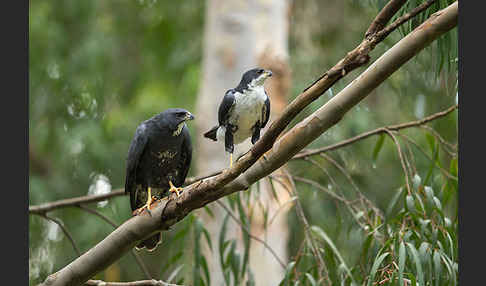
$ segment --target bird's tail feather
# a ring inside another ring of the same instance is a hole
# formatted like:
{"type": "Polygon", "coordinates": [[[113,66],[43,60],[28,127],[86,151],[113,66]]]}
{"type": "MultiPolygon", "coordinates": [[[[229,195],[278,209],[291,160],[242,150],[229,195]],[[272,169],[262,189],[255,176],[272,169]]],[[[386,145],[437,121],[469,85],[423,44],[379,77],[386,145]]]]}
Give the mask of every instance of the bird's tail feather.
{"type": "Polygon", "coordinates": [[[147,251],[152,252],[150,251],[154,251],[158,244],[160,244],[162,241],[160,232],[157,233],[145,240],[144,240],[138,244],[135,248],[138,250],[139,250],[145,247],[147,251]]]}
{"type": "Polygon", "coordinates": [[[220,126],[216,126],[214,127],[210,130],[208,132],[204,133],[204,137],[208,138],[214,141],[217,141],[217,131],[219,127],[220,126]]]}

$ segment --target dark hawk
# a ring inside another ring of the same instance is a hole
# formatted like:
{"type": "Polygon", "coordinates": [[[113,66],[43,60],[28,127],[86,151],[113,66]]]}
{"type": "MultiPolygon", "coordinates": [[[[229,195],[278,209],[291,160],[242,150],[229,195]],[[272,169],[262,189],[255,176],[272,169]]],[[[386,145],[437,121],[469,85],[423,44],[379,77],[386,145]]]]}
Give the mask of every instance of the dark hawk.
{"type": "Polygon", "coordinates": [[[240,82],[236,88],[228,90],[225,94],[219,107],[218,114],[218,119],[219,125],[214,127],[203,135],[206,137],[215,141],[224,142],[226,152],[230,152],[230,168],[232,165],[232,154],[234,150],[234,144],[238,144],[251,137],[252,145],[256,143],[260,137],[260,130],[265,127],[269,119],[270,111],[270,101],[264,88],[264,83],[267,78],[272,76],[272,71],[259,68],[255,68],[244,73],[240,82]]]}
{"type": "MultiPolygon", "coordinates": [[[[170,192],[175,192],[178,196],[189,170],[192,156],[192,148],[190,135],[185,121],[194,119],[193,115],[185,109],[173,108],[165,111],[141,123],[137,128],[129,148],[126,164],[126,172],[125,193],[130,193],[130,204],[134,215],[140,214],[146,208],[150,214],[150,206],[155,200],[168,196],[170,192]]],[[[140,249],[145,247],[150,251],[154,250],[156,246],[161,240],[160,232],[139,243],[135,248],[140,249]]]]}

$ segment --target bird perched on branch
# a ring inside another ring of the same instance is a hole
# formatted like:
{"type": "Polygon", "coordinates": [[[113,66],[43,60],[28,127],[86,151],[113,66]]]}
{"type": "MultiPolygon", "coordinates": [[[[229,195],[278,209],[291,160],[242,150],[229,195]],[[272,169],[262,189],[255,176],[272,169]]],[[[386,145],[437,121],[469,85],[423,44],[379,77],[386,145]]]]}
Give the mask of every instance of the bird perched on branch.
{"type": "MultiPolygon", "coordinates": [[[[186,125],[186,121],[195,119],[193,115],[185,109],[173,108],[164,111],[141,123],[137,128],[129,148],[126,163],[126,170],[125,193],[130,193],[130,204],[134,215],[138,215],[146,209],[150,215],[150,209],[153,202],[174,192],[178,196],[189,170],[192,156],[192,148],[190,135],[186,125]]],[[[136,248],[140,249],[144,247],[151,252],[161,240],[160,232],[137,244],[136,248]]]]}
{"type": "Polygon", "coordinates": [[[217,141],[224,142],[226,152],[230,152],[230,168],[232,165],[232,156],[234,149],[234,144],[239,144],[251,136],[252,145],[256,143],[260,137],[260,130],[265,127],[269,119],[270,111],[270,101],[264,89],[264,83],[266,79],[272,76],[272,71],[259,68],[255,68],[244,73],[240,82],[236,88],[228,90],[225,94],[219,107],[218,114],[218,120],[219,124],[204,134],[204,137],[217,141]]]}

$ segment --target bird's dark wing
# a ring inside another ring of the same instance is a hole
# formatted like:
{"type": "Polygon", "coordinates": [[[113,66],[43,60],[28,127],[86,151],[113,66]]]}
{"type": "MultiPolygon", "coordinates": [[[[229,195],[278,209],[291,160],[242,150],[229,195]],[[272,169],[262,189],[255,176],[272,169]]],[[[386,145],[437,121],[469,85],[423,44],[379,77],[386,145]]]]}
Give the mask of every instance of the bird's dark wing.
{"type": "Polygon", "coordinates": [[[190,166],[192,158],[192,146],[190,134],[187,127],[184,127],[181,135],[184,139],[183,142],[181,146],[181,155],[178,163],[179,173],[178,182],[179,180],[177,187],[178,187],[182,186],[188,173],[190,166]]]}
{"type": "Polygon", "coordinates": [[[259,126],[262,128],[264,128],[269,120],[270,114],[270,101],[268,95],[265,102],[265,103],[262,109],[262,124],[259,126]]]}
{"type": "Polygon", "coordinates": [[[135,191],[136,187],[136,171],[140,160],[145,149],[145,147],[148,141],[148,136],[146,130],[147,127],[145,123],[143,123],[136,129],[134,137],[131,142],[128,152],[126,163],[126,172],[125,189],[125,193],[130,193],[130,201],[133,210],[135,208],[136,200],[136,195],[135,191]]]}
{"type": "Polygon", "coordinates": [[[225,126],[229,118],[230,114],[235,102],[235,90],[233,89],[229,89],[225,94],[221,103],[219,107],[218,114],[218,121],[220,126],[225,126]]]}

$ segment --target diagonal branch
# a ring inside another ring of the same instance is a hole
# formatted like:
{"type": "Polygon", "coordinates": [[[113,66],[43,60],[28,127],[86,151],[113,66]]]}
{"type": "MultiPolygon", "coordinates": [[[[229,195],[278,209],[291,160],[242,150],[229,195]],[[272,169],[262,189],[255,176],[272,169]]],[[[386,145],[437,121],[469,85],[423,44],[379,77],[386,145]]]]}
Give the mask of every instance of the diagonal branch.
{"type": "Polygon", "coordinates": [[[46,214],[41,215],[41,217],[42,217],[57,224],[61,229],[67,238],[68,238],[72,245],[78,257],[79,255],[80,257],[81,253],[74,240],[72,236],[65,226],[63,225],[61,221],[55,218],[51,217],[46,214]]]}
{"type": "MultiPolygon", "coordinates": [[[[348,72],[352,70],[350,62],[357,57],[358,54],[369,53],[374,47],[399,26],[426,9],[437,0],[429,0],[396,20],[384,29],[371,34],[367,32],[367,36],[365,40],[336,65],[308,87],[287,107],[284,112],[272,125],[260,140],[254,148],[259,157],[269,149],[278,136],[298,113],[315,100],[329,88],[338,80],[344,76],[343,70],[348,72]],[[341,75],[333,80],[329,79],[341,75]]],[[[47,212],[53,209],[68,206],[98,201],[125,194],[121,188],[110,193],[96,196],[88,196],[57,201],[52,203],[48,203],[37,206],[33,206],[29,207],[29,213],[36,213],[47,212]]],[[[222,174],[224,171],[218,171],[211,174],[199,177],[186,178],[185,185],[189,185],[195,182],[222,174]]],[[[395,8],[391,9],[386,5],[379,14],[384,14],[380,17],[386,23],[396,13],[395,8]]],[[[245,164],[246,168],[239,166],[242,174],[249,164],[245,164]]],[[[368,30],[369,32],[372,26],[376,26],[376,18],[368,30]]],[[[402,2],[392,0],[389,4],[393,2],[402,2]]],[[[365,65],[364,61],[361,65],[365,65]]],[[[393,4],[394,7],[398,4],[393,4]]]]}
{"type": "Polygon", "coordinates": [[[383,29],[388,22],[408,0],[390,0],[378,14],[373,21],[368,29],[365,34],[365,39],[375,34],[383,29]]]}
{"type": "Polygon", "coordinates": [[[394,72],[438,37],[457,25],[458,6],[456,2],[448,7],[434,14],[426,21],[405,37],[383,55],[356,79],[319,109],[287,132],[275,142],[276,138],[291,119],[313,98],[318,98],[323,91],[335,82],[340,76],[321,80],[303,93],[304,99],[294,100],[289,106],[296,106],[300,108],[290,110],[277,120],[248,153],[230,169],[217,176],[197,182],[185,188],[180,198],[165,198],[155,204],[151,216],[144,213],[128,220],[95,246],[62,269],[47,278],[43,285],[79,285],[121,257],[141,240],[161,230],[166,230],[183,218],[190,212],[220,198],[235,192],[247,189],[250,185],[283,165],[302,149],[339,121],[351,109],[394,72]],[[256,161],[266,152],[265,160],[256,161]]]}

